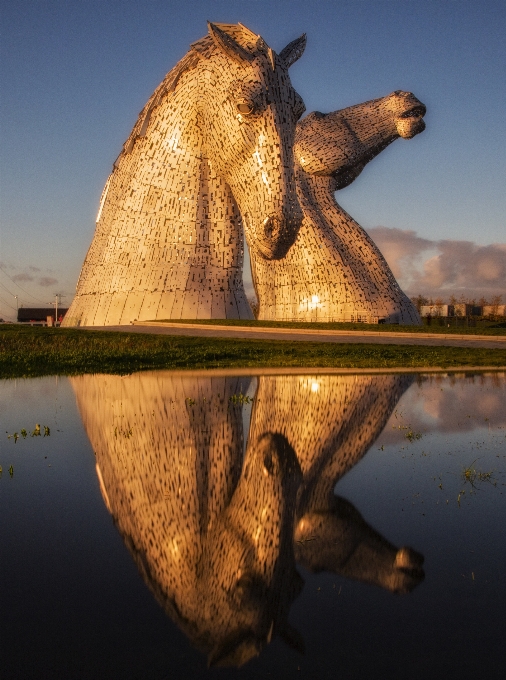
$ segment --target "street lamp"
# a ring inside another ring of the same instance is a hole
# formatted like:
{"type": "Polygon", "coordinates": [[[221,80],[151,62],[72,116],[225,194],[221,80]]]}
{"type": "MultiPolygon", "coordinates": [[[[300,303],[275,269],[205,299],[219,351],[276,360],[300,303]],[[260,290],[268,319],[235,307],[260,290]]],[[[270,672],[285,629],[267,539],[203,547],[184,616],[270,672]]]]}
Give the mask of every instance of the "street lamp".
{"type": "Polygon", "coordinates": [[[55,293],[55,327],[57,326],[58,318],[58,306],[59,302],[61,306],[61,298],[66,296],[60,293],[55,293]]]}

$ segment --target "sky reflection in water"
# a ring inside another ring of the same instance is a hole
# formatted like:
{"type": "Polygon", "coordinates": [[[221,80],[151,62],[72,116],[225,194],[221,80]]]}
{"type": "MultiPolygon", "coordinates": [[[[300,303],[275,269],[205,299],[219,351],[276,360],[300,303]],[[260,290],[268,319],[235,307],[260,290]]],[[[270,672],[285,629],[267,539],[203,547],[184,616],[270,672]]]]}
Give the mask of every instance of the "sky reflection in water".
{"type": "Polygon", "coordinates": [[[504,670],[502,634],[505,589],[503,528],[506,445],[505,375],[463,377],[331,376],[195,377],[163,371],[125,376],[91,376],[3,382],[0,394],[2,416],[0,502],[4,533],[0,554],[0,634],[9,652],[2,671],[7,678],[331,677],[358,678],[373,677],[501,677],[504,670]],[[6,437],[24,426],[30,433],[36,421],[51,428],[51,437],[13,440],[6,437]],[[469,657],[469,646],[479,646],[480,654],[469,657]]]}

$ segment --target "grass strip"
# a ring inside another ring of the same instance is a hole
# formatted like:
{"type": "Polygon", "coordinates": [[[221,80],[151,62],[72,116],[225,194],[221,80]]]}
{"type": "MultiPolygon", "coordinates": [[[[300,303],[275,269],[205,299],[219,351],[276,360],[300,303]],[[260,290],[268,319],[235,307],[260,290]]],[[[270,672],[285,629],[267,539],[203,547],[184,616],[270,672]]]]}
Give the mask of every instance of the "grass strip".
{"type": "Polygon", "coordinates": [[[278,328],[318,330],[353,330],[357,331],[419,333],[469,335],[506,335],[506,322],[502,322],[483,320],[477,321],[477,325],[472,327],[458,326],[436,325],[436,319],[431,325],[413,326],[406,326],[395,324],[373,324],[329,322],[304,322],[270,321],[226,319],[207,319],[175,320],[168,319],[164,320],[157,320],[158,323],[173,323],[203,325],[230,326],[269,328],[278,328]]]}
{"type": "Polygon", "coordinates": [[[147,369],[251,368],[270,367],[373,368],[415,367],[506,366],[506,349],[496,349],[399,345],[344,344],[175,336],[99,331],[10,326],[0,327],[0,378],[33,377],[48,375],[74,375],[88,373],[103,373],[124,374],[147,369]]]}

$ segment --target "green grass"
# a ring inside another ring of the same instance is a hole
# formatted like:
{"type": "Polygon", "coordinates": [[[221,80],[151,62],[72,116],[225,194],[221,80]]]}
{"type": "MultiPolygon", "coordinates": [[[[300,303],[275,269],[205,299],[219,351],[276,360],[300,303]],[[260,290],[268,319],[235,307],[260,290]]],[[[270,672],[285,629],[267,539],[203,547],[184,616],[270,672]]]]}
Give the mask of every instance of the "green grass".
{"type": "Polygon", "coordinates": [[[477,321],[477,325],[472,327],[437,325],[435,318],[430,325],[414,326],[405,326],[394,324],[368,324],[360,323],[316,322],[263,321],[253,320],[218,319],[180,320],[168,320],[159,320],[159,323],[173,323],[205,325],[231,326],[298,329],[321,330],[348,330],[382,332],[400,332],[415,333],[486,335],[506,335],[506,322],[482,320],[477,321]]]}
{"type": "Polygon", "coordinates": [[[31,377],[56,374],[71,375],[87,373],[111,373],[124,374],[147,369],[184,369],[250,367],[390,368],[484,366],[506,366],[506,349],[495,349],[390,345],[344,344],[173,336],[130,333],[12,326],[0,326],[0,378],[31,377]]]}

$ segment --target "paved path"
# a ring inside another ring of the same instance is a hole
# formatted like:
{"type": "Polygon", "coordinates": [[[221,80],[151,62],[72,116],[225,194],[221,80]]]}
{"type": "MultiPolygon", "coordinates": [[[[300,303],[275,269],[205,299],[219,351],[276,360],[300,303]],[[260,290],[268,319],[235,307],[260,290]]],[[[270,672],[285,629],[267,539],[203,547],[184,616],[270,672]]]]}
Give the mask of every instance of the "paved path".
{"type": "Polygon", "coordinates": [[[506,336],[448,335],[443,334],[435,335],[424,333],[383,332],[379,331],[333,331],[303,329],[243,327],[151,322],[136,322],[132,325],[97,327],[84,327],[90,330],[99,330],[203,337],[245,338],[249,339],[346,343],[410,345],[441,346],[495,348],[506,348],[506,336]]]}

